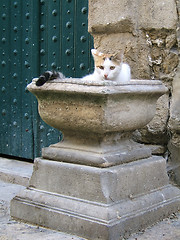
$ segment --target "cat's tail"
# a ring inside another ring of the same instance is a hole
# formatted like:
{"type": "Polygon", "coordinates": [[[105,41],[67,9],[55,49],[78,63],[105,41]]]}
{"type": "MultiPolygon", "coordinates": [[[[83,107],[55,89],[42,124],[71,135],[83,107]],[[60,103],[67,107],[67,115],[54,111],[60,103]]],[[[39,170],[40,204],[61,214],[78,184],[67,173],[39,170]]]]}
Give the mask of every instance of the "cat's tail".
{"type": "Polygon", "coordinates": [[[36,82],[36,86],[40,86],[44,85],[47,81],[60,78],[61,79],[65,78],[65,76],[60,72],[51,71],[47,71],[45,72],[41,75],[40,76],[36,82]]]}

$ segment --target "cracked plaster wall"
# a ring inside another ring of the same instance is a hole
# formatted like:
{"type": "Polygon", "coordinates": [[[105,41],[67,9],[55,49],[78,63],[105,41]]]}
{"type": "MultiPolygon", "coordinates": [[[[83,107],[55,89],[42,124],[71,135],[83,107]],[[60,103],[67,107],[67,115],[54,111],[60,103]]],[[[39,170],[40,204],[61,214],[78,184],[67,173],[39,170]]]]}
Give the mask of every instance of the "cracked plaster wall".
{"type": "Polygon", "coordinates": [[[142,1],[138,0],[89,0],[89,32],[93,35],[95,48],[101,51],[115,53],[113,52],[124,51],[124,60],[131,66],[132,74],[132,78],[143,79],[159,79],[168,87],[169,92],[158,100],[156,114],[153,120],[144,128],[135,132],[134,137],[136,141],[159,146],[154,148],[156,153],[168,155],[168,163],[170,164],[171,174],[176,182],[180,183],[180,157],[180,76],[179,55],[180,37],[179,22],[180,0],[146,0],[142,1]]]}

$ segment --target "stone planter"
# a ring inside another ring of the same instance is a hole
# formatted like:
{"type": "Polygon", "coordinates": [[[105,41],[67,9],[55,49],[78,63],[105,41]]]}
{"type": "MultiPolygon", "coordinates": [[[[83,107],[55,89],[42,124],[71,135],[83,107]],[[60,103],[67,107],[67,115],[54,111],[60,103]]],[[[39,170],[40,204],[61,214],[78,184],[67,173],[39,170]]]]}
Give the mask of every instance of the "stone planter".
{"type": "Polygon", "coordinates": [[[43,120],[48,124],[62,131],[64,135],[64,141],[43,149],[42,157],[35,159],[34,170],[28,188],[15,197],[11,202],[11,216],[18,219],[84,237],[89,239],[118,240],[144,228],[178,210],[180,206],[180,193],[179,189],[170,185],[166,171],[166,163],[164,158],[151,155],[151,151],[143,145],[134,142],[131,138],[131,134],[135,129],[143,127],[152,119],[155,113],[157,99],[167,91],[160,81],[140,80],[133,80],[128,84],[118,84],[111,82],[85,82],[81,79],[66,79],[59,82],[50,82],[40,87],[36,87],[35,80],[28,86],[29,91],[33,93],[38,99],[39,112],[43,120]]]}
{"type": "Polygon", "coordinates": [[[151,155],[151,151],[141,144],[135,143],[131,138],[131,134],[133,130],[141,128],[147,124],[154,117],[156,109],[156,101],[166,90],[160,81],[154,81],[132,80],[130,84],[122,84],[118,85],[112,82],[105,82],[101,83],[95,82],[84,82],[80,79],[72,80],[67,80],[59,84],[55,83],[48,83],[41,88],[37,87],[34,82],[27,87],[38,99],[39,113],[42,119],[48,124],[62,131],[64,135],[64,141],[44,149],[42,155],[44,158],[63,161],[103,167],[107,167],[134,160],[147,157],[151,155]],[[84,151],[81,156],[78,151],[84,151]]]}

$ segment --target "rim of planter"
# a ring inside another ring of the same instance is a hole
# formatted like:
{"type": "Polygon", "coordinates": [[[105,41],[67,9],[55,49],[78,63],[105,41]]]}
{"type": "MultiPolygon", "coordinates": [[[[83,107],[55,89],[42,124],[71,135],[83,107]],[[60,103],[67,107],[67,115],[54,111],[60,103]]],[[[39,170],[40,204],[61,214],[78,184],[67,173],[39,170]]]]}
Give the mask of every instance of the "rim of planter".
{"type": "Polygon", "coordinates": [[[141,94],[148,93],[161,95],[167,92],[168,90],[162,83],[160,80],[138,80],[134,79],[129,82],[125,83],[121,82],[114,82],[109,80],[103,81],[97,81],[85,80],[77,78],[71,78],[52,80],[47,82],[42,86],[36,86],[37,77],[27,86],[27,88],[31,93],[48,91],[59,92],[66,92],[64,91],[76,93],[75,92],[81,93],[100,94],[106,94],[131,93],[136,93],[141,94]]]}

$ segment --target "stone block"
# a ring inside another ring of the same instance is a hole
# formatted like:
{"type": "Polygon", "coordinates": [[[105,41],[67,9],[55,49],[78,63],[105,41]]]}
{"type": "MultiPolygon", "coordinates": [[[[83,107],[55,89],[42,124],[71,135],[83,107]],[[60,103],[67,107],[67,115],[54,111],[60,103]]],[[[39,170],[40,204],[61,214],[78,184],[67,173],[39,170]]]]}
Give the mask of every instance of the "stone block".
{"type": "Polygon", "coordinates": [[[110,203],[124,199],[129,197],[138,195],[142,193],[146,193],[154,189],[160,188],[166,184],[168,184],[168,178],[165,170],[166,168],[165,160],[163,158],[154,156],[146,159],[137,161],[130,163],[108,168],[99,168],[74,164],[45,160],[40,158],[36,159],[34,166],[34,171],[30,182],[30,186],[45,191],[57,193],[63,195],[69,195],[72,197],[85,199],[91,201],[97,201],[103,203],[110,203]]]}
{"type": "Polygon", "coordinates": [[[120,0],[114,0],[110,2],[111,1],[104,0],[98,1],[100,0],[90,0],[89,3],[89,20],[88,24],[89,28],[88,29],[90,33],[108,33],[127,32],[131,32],[135,30],[136,22],[136,16],[135,18],[136,12],[133,10],[136,9],[136,2],[132,0],[128,1],[124,0],[118,1],[120,0]]]}
{"type": "Polygon", "coordinates": [[[11,216],[17,219],[65,232],[73,234],[93,240],[101,239],[102,240],[118,240],[128,236],[132,233],[144,228],[167,216],[173,212],[178,210],[180,206],[180,195],[178,189],[168,184],[168,179],[165,168],[166,167],[165,160],[160,157],[152,157],[152,158],[141,160],[135,162],[108,168],[98,168],[80,165],[37,159],[34,166],[34,171],[28,188],[16,196],[11,202],[11,216]]]}
{"type": "Polygon", "coordinates": [[[155,1],[147,0],[140,2],[137,0],[130,0],[128,1],[124,0],[118,1],[120,0],[107,1],[109,0],[89,0],[89,32],[93,34],[97,34],[123,33],[129,32],[134,33],[139,29],[176,29],[177,19],[177,15],[176,4],[174,1],[164,0],[155,1]]]}
{"type": "Polygon", "coordinates": [[[138,8],[139,14],[139,28],[148,29],[176,29],[177,19],[177,14],[176,5],[175,1],[163,0],[155,1],[157,0],[144,0],[146,1],[139,2],[138,8]]]}

